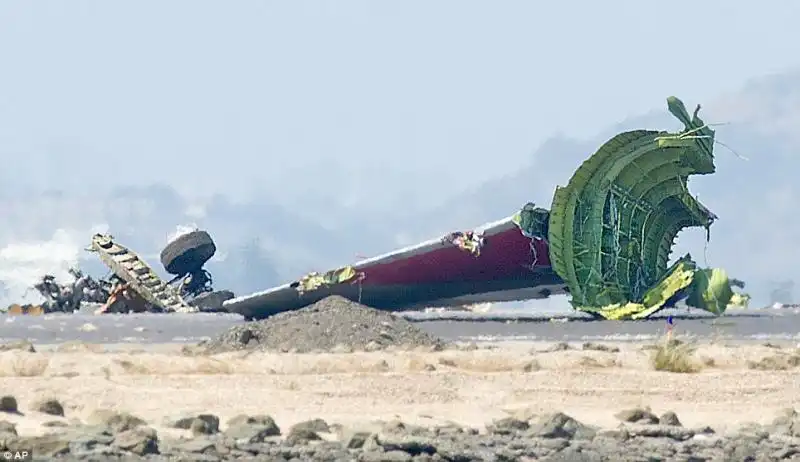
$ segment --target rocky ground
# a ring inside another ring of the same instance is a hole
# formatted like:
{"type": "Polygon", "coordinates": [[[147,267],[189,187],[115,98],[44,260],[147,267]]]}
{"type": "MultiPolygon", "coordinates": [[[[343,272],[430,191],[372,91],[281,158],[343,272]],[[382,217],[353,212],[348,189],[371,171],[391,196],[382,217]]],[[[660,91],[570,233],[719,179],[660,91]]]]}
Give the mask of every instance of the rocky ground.
{"type": "MultiPolygon", "coordinates": [[[[748,425],[734,432],[719,434],[711,427],[690,428],[682,425],[678,416],[671,411],[658,416],[646,409],[631,409],[616,413],[619,426],[603,429],[584,424],[561,412],[541,416],[521,415],[497,420],[481,429],[449,424],[426,428],[397,421],[376,422],[373,431],[355,430],[320,419],[305,420],[283,430],[269,415],[239,415],[222,424],[216,414],[206,413],[171,419],[160,424],[183,432],[183,436],[162,436],[144,420],[134,415],[98,409],[85,421],[52,421],[50,433],[31,437],[18,435],[14,424],[0,420],[0,445],[4,451],[33,451],[36,460],[106,461],[110,460],[195,461],[249,460],[268,461],[539,461],[585,462],[662,461],[767,461],[800,460],[800,418],[794,410],[786,410],[769,425],[748,425]]],[[[47,400],[34,405],[41,412],[62,416],[64,409],[56,400],[47,400]]],[[[18,413],[14,397],[5,396],[0,401],[4,413],[18,413]]]]}
{"type": "Polygon", "coordinates": [[[391,347],[415,347],[436,345],[442,342],[417,326],[400,317],[359,304],[338,296],[331,296],[300,310],[278,314],[267,319],[234,327],[216,337],[201,344],[201,348],[207,353],[214,354],[239,350],[277,351],[301,353],[328,351],[374,351],[391,347]]]}
{"type": "Polygon", "coordinates": [[[712,339],[609,343],[495,342],[483,344],[447,344],[405,320],[333,296],[302,310],[237,327],[195,347],[172,345],[108,345],[73,342],[45,347],[22,342],[0,346],[0,456],[31,449],[38,460],[106,461],[110,460],[211,461],[231,460],[354,461],[682,461],[759,462],[800,459],[800,417],[793,409],[800,406],[800,348],[796,345],[729,343],[712,339]]]}

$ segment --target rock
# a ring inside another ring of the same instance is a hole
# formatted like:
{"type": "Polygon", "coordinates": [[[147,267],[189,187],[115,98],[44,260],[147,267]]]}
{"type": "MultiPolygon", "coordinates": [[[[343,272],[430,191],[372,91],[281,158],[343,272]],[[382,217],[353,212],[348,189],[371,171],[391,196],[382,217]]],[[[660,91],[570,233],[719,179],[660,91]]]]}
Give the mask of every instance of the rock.
{"type": "Polygon", "coordinates": [[[528,431],[529,435],[541,438],[561,438],[568,439],[589,440],[594,438],[596,434],[596,429],[583,424],[568,415],[559,412],[552,415],[543,417],[533,426],[528,431]]]}
{"type": "Polygon", "coordinates": [[[211,434],[218,433],[220,421],[218,417],[212,414],[201,414],[194,416],[187,416],[166,421],[166,426],[179,429],[191,430],[193,434],[211,434]]]}
{"type": "Polygon", "coordinates": [[[138,427],[122,431],[116,434],[113,442],[113,446],[137,455],[159,454],[157,432],[153,429],[148,427],[138,427]]]}
{"type": "Polygon", "coordinates": [[[43,428],[44,427],[51,428],[62,428],[67,427],[70,425],[66,422],[57,420],[52,420],[54,421],[47,421],[42,423],[43,428]]]}
{"type": "Polygon", "coordinates": [[[778,415],[769,426],[769,430],[774,433],[794,436],[796,437],[800,437],[800,417],[794,408],[787,408],[780,412],[778,415]]]}
{"type": "Polygon", "coordinates": [[[321,419],[314,419],[306,421],[300,422],[294,425],[290,428],[290,432],[297,430],[308,430],[313,432],[322,433],[330,433],[331,431],[329,426],[325,420],[321,419]]]}
{"type": "Polygon", "coordinates": [[[380,433],[387,433],[407,435],[418,436],[432,436],[433,432],[422,426],[406,424],[398,420],[393,420],[385,423],[382,427],[380,433]]]}
{"type": "Polygon", "coordinates": [[[657,416],[652,413],[649,409],[637,408],[625,410],[619,412],[614,416],[618,419],[624,422],[646,424],[658,424],[659,420],[657,416]]]}
{"type": "Polygon", "coordinates": [[[229,427],[243,425],[243,424],[250,425],[255,425],[267,428],[268,434],[265,436],[279,436],[282,432],[272,417],[267,415],[257,415],[251,416],[240,414],[228,420],[226,425],[229,427]]]}
{"type": "Polygon", "coordinates": [[[11,451],[31,451],[38,457],[46,456],[50,458],[67,454],[70,452],[70,444],[68,439],[62,434],[49,434],[45,435],[20,438],[15,441],[13,446],[9,445],[8,449],[11,451]]]}
{"type": "Polygon", "coordinates": [[[733,440],[726,443],[724,448],[725,460],[736,461],[755,461],[759,451],[758,445],[750,441],[739,441],[733,440]]]}
{"type": "Polygon", "coordinates": [[[606,429],[600,430],[596,433],[595,438],[600,439],[604,438],[623,442],[630,439],[630,433],[627,428],[623,427],[613,429],[606,429]]]}
{"type": "Polygon", "coordinates": [[[552,452],[557,452],[562,450],[570,445],[570,440],[563,438],[546,438],[536,442],[536,446],[552,452]]]}
{"type": "Polygon", "coordinates": [[[115,411],[104,409],[99,409],[92,412],[86,422],[91,425],[101,426],[105,426],[113,433],[118,433],[133,429],[140,426],[146,425],[145,421],[128,413],[119,413],[115,411]]]}
{"type": "Polygon", "coordinates": [[[527,430],[529,427],[529,422],[513,417],[507,417],[494,421],[492,425],[486,427],[488,432],[496,434],[510,434],[516,432],[527,430]]]}
{"type": "Polygon", "coordinates": [[[0,421],[0,433],[10,434],[15,435],[17,435],[16,425],[13,423],[6,421],[0,421]]]}
{"type": "Polygon", "coordinates": [[[471,448],[467,447],[463,444],[460,445],[446,444],[441,443],[437,445],[437,452],[432,456],[425,454],[421,454],[414,457],[415,462],[422,460],[434,461],[443,459],[447,461],[461,461],[465,462],[486,460],[486,458],[482,457],[471,448]]]}
{"type": "Polygon", "coordinates": [[[108,446],[113,443],[114,438],[106,427],[98,426],[96,427],[78,427],[70,429],[64,436],[70,443],[71,452],[75,454],[100,456],[105,455],[109,451],[116,451],[108,446]]]}
{"type": "Polygon", "coordinates": [[[206,438],[194,438],[187,440],[181,441],[172,447],[173,451],[184,452],[198,454],[208,454],[217,452],[216,445],[214,442],[206,438]]]}
{"type": "MultiPolygon", "coordinates": [[[[179,458],[175,459],[176,461],[185,462],[220,462],[228,459],[221,459],[218,455],[211,453],[182,453],[179,458]]],[[[251,460],[253,459],[246,458],[240,460],[251,460]]],[[[251,456],[249,453],[247,456],[251,456]]]]}
{"type": "MultiPolygon", "coordinates": [[[[575,448],[568,447],[546,458],[547,462],[603,462],[609,460],[596,452],[588,452],[580,451],[575,448]]],[[[643,459],[646,460],[661,460],[659,459],[643,459]]],[[[630,459],[634,461],[639,459],[630,459]]]]}
{"type": "Polygon", "coordinates": [[[34,403],[32,408],[36,411],[50,415],[64,417],[64,409],[62,405],[58,400],[54,399],[43,399],[34,403]]]}
{"type": "Polygon", "coordinates": [[[301,427],[299,428],[292,428],[286,438],[287,443],[294,445],[306,443],[310,441],[317,441],[321,439],[319,435],[314,431],[308,428],[301,427]]]}
{"type": "Polygon", "coordinates": [[[244,346],[246,346],[255,336],[250,329],[245,328],[236,334],[235,339],[236,342],[244,346]]]}
{"type": "Polygon", "coordinates": [[[361,449],[364,445],[366,441],[370,437],[370,433],[366,432],[355,432],[345,439],[344,443],[344,447],[348,449],[361,449]]]}
{"type": "Polygon", "coordinates": [[[412,461],[412,456],[405,452],[397,450],[392,451],[382,452],[365,452],[360,454],[358,460],[361,462],[407,462],[412,461]]]}
{"type": "Polygon", "coordinates": [[[224,433],[225,436],[236,440],[237,444],[241,442],[247,444],[262,443],[267,437],[276,435],[274,428],[267,425],[243,423],[240,423],[227,428],[224,433]]]}
{"type": "Polygon", "coordinates": [[[194,418],[191,422],[189,429],[194,436],[205,435],[209,435],[217,432],[218,430],[216,430],[205,420],[198,418],[194,418]]]}
{"type": "Polygon", "coordinates": [[[664,413],[660,416],[658,420],[660,425],[679,426],[683,426],[679,419],[676,413],[672,411],[668,411],[664,413]]]}
{"type": "Polygon", "coordinates": [[[668,425],[648,424],[641,424],[628,427],[629,434],[634,437],[639,436],[661,438],[668,438],[673,440],[682,441],[688,440],[695,435],[695,431],[681,427],[668,425]]]}
{"type": "Polygon", "coordinates": [[[757,444],[769,438],[771,434],[765,428],[757,424],[748,424],[741,427],[734,433],[730,436],[730,440],[751,442],[757,444]]]}
{"type": "Polygon", "coordinates": [[[477,435],[479,432],[475,429],[461,427],[461,426],[455,423],[450,422],[450,423],[435,427],[433,430],[433,434],[438,437],[442,437],[447,436],[457,437],[466,434],[470,434],[477,435]]]}
{"type": "Polygon", "coordinates": [[[376,442],[387,452],[396,450],[405,452],[414,455],[425,453],[426,454],[432,454],[436,453],[436,447],[432,439],[399,433],[380,433],[376,435],[376,442]]]}
{"type": "Polygon", "coordinates": [[[0,344],[0,352],[13,351],[21,351],[29,353],[35,353],[36,351],[33,344],[28,341],[18,341],[14,342],[5,344],[0,344]]]}
{"type": "Polygon", "coordinates": [[[1,397],[0,398],[0,412],[13,413],[19,413],[17,400],[14,396],[6,395],[1,397]]]}
{"type": "Polygon", "coordinates": [[[788,460],[796,457],[794,456],[800,455],[800,447],[796,446],[788,446],[788,445],[780,449],[771,453],[770,456],[773,460],[788,460]]]}
{"type": "Polygon", "coordinates": [[[381,432],[388,433],[404,433],[408,430],[406,426],[401,420],[392,420],[387,422],[384,422],[381,428],[381,432]]]}

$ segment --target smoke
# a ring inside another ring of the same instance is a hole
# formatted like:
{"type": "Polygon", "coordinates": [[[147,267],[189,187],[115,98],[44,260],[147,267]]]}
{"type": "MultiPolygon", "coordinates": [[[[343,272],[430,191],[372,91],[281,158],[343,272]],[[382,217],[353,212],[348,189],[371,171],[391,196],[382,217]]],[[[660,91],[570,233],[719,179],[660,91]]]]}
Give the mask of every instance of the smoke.
{"type": "Polygon", "coordinates": [[[167,243],[169,243],[181,236],[197,230],[199,229],[197,225],[193,223],[189,225],[177,225],[175,231],[167,236],[167,243]]]}
{"type": "Polygon", "coordinates": [[[58,229],[48,241],[21,241],[9,243],[0,249],[0,307],[5,307],[13,303],[42,303],[42,297],[31,288],[46,274],[54,275],[58,282],[70,282],[75,279],[67,271],[74,266],[78,266],[79,260],[86,258],[84,251],[92,234],[107,231],[107,225],[98,225],[92,227],[89,233],[72,230],[58,229]]]}

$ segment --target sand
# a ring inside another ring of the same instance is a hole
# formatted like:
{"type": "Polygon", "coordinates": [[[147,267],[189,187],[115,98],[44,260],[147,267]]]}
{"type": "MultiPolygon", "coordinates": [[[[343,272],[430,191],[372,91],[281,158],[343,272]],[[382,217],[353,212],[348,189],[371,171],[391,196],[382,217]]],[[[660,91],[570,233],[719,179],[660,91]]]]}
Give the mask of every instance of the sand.
{"type": "Polygon", "coordinates": [[[20,434],[37,434],[47,430],[41,423],[59,419],[30,410],[33,402],[43,398],[56,398],[64,404],[67,419],[85,419],[93,410],[103,408],[134,413],[161,431],[164,418],[209,411],[224,421],[237,414],[270,414],[282,428],[313,417],[353,427],[370,428],[374,421],[395,419],[427,425],[450,421],[481,428],[493,419],[511,415],[562,411],[585,423],[608,427],[618,424],[613,414],[629,407],[650,406],[657,415],[668,410],[676,412],[686,426],[711,425],[720,430],[749,422],[767,423],[783,408],[799,406],[800,369],[776,370],[754,370],[751,365],[765,357],[798,355],[795,346],[731,345],[701,345],[695,356],[704,369],[693,374],[652,371],[646,344],[604,344],[621,351],[582,351],[580,344],[564,352],[550,344],[526,342],[438,351],[429,350],[315,354],[234,352],[209,357],[184,355],[178,346],[116,348],[112,351],[96,345],[62,345],[51,351],[7,351],[0,353],[0,394],[16,396],[22,415],[6,415],[1,418],[17,423],[20,434]]]}

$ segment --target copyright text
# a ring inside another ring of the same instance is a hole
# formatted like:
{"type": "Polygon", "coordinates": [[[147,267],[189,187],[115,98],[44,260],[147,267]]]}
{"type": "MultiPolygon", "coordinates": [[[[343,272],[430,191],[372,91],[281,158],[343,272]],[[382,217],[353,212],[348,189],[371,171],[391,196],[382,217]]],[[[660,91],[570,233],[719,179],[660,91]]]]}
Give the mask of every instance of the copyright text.
{"type": "Polygon", "coordinates": [[[24,450],[16,450],[14,451],[0,451],[0,462],[11,461],[33,461],[32,451],[24,450]]]}

